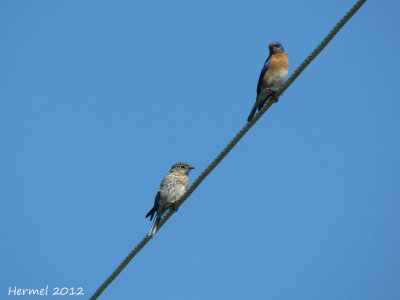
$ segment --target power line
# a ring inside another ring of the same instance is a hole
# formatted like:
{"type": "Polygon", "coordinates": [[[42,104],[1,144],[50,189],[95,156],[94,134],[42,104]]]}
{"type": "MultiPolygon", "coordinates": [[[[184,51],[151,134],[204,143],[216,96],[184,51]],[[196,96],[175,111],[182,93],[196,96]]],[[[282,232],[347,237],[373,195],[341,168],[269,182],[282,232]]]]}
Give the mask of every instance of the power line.
{"type": "MultiPolygon", "coordinates": [[[[240,140],[248,131],[279,97],[293,82],[311,62],[325,47],[339,31],[367,0],[358,0],[354,5],[343,17],[313,51],[300,65],[293,73],[280,89],[276,93],[274,97],[267,102],[264,106],[255,116],[255,117],[242,128],[231,141],[211,163],[199,176],[175,205],[178,210],[180,206],[209,174],[222,160],[240,140]]],[[[114,271],[101,285],[91,297],[90,300],[97,299],[100,295],[107,287],[119,274],[139,251],[149,242],[150,238],[146,235],[140,242],[126,257],[114,271]]],[[[175,211],[169,210],[161,221],[158,228],[162,227],[164,223],[168,220],[175,211]]]]}

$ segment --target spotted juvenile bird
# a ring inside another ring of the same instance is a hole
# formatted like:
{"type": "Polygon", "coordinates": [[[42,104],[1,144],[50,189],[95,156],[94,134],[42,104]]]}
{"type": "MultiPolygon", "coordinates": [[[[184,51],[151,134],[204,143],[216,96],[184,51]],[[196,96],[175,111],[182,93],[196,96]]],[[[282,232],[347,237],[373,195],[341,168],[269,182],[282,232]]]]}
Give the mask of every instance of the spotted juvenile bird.
{"type": "Polygon", "coordinates": [[[257,87],[257,96],[256,101],[248,117],[247,122],[251,121],[255,114],[257,109],[260,110],[263,106],[270,98],[274,93],[284,82],[288,73],[288,58],[287,54],[280,43],[274,42],[269,45],[269,56],[265,62],[260,74],[257,87]]]}
{"type": "Polygon", "coordinates": [[[190,171],[195,168],[184,162],[179,162],[174,164],[171,168],[169,172],[164,178],[161,183],[160,187],[156,195],[153,208],[147,213],[146,218],[150,216],[150,221],[155,217],[153,224],[150,231],[148,235],[151,237],[155,234],[158,228],[161,218],[168,208],[174,208],[175,204],[180,197],[186,192],[189,180],[188,175],[190,171]]]}

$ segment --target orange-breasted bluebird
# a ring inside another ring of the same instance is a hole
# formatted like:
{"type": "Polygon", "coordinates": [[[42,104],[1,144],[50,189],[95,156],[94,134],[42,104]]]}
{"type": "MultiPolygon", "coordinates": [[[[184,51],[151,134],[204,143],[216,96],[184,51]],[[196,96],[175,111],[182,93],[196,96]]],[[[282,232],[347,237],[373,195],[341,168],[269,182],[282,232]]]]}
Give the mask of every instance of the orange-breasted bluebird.
{"type": "Polygon", "coordinates": [[[189,181],[188,175],[191,169],[195,168],[184,162],[179,162],[174,164],[171,168],[169,172],[164,178],[161,183],[160,187],[156,195],[153,208],[147,213],[146,218],[150,216],[150,221],[155,217],[153,224],[150,231],[148,235],[151,237],[155,234],[158,228],[161,218],[168,208],[174,208],[174,205],[186,191],[189,181]]]}
{"type": "Polygon", "coordinates": [[[257,89],[257,96],[256,101],[253,108],[250,113],[247,120],[249,122],[254,116],[257,109],[260,110],[263,106],[270,98],[274,93],[284,82],[288,73],[288,58],[287,54],[280,43],[274,42],[269,45],[269,55],[262,68],[258,82],[257,89]]]}

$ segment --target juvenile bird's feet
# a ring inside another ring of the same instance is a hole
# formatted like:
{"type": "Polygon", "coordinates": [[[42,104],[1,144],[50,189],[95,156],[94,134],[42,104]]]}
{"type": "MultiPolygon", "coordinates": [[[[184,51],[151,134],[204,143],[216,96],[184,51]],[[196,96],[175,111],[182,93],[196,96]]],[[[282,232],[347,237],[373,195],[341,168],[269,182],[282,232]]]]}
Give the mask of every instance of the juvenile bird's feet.
{"type": "Polygon", "coordinates": [[[176,213],[179,209],[175,203],[173,203],[172,205],[171,203],[170,210],[174,212],[172,213],[176,213]]]}

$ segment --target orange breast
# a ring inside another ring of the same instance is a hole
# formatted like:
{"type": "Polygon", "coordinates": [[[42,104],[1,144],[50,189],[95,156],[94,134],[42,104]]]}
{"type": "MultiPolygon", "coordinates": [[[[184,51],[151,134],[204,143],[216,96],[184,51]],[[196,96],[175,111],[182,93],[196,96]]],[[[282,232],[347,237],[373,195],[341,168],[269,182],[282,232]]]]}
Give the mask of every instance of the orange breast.
{"type": "Polygon", "coordinates": [[[288,57],[286,53],[284,52],[280,53],[277,53],[272,55],[269,67],[269,69],[288,69],[288,57]]]}

